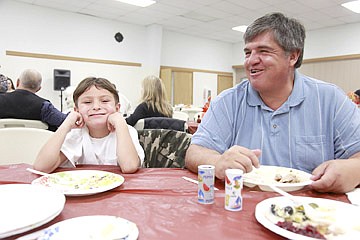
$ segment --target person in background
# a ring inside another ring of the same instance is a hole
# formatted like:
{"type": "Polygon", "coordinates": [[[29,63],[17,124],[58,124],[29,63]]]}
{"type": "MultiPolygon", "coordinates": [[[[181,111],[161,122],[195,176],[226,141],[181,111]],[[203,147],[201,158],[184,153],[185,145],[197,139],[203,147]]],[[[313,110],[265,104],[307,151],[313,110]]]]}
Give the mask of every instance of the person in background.
{"type": "Polygon", "coordinates": [[[63,112],[66,113],[67,113],[73,110],[74,108],[73,95],[74,89],[75,91],[76,86],[68,86],[63,92],[63,97],[64,95],[63,102],[64,107],[63,112]]]}
{"type": "MultiPolygon", "coordinates": [[[[126,96],[118,91],[119,98],[120,108],[119,110],[123,117],[125,117],[129,116],[132,111],[131,103],[130,102],[126,96]]],[[[116,90],[116,84],[113,84],[113,85],[116,90]]]]}
{"type": "Polygon", "coordinates": [[[17,87],[15,91],[0,95],[0,118],[13,118],[22,119],[39,120],[48,124],[49,126],[49,130],[55,131],[65,119],[67,115],[61,112],[53,106],[53,105],[49,100],[39,97],[36,93],[41,89],[42,77],[40,73],[33,69],[26,69],[21,74],[17,81],[17,87]]]}
{"type": "Polygon", "coordinates": [[[163,83],[161,79],[155,76],[150,75],[146,77],[142,82],[142,94],[141,103],[136,107],[134,111],[126,120],[129,125],[134,126],[137,122],[140,119],[152,117],[167,117],[172,118],[173,110],[171,104],[167,102],[165,88],[163,83]]]}
{"type": "Polygon", "coordinates": [[[131,104],[129,100],[124,94],[120,93],[119,92],[120,104],[120,113],[122,113],[123,117],[126,117],[130,115],[132,111],[132,107],[131,104]]]}
{"type": "Polygon", "coordinates": [[[14,83],[13,83],[12,79],[8,78],[7,79],[7,84],[8,88],[7,92],[13,92],[15,89],[14,83]]]}
{"type": "Polygon", "coordinates": [[[224,179],[225,170],[233,168],[241,169],[246,173],[252,171],[253,167],[258,168],[261,164],[288,167],[312,173],[312,188],[320,192],[335,192],[342,193],[350,191],[360,184],[360,112],[341,89],[333,84],[314,79],[301,74],[297,69],[301,66],[304,52],[305,28],[297,20],[289,18],[280,13],[272,13],[255,20],[247,29],[244,35],[245,70],[248,79],[230,89],[223,92],[211,102],[210,106],[192,140],[186,155],[186,167],[196,173],[198,165],[207,164],[215,165],[216,178],[224,179]]]}
{"type": "Polygon", "coordinates": [[[46,172],[51,172],[60,166],[69,167],[74,167],[79,164],[119,165],[122,173],[134,173],[141,165],[144,158],[144,152],[138,140],[137,131],[132,127],[127,125],[119,110],[120,107],[118,94],[112,83],[106,79],[102,78],[89,77],[80,82],[73,94],[73,98],[75,105],[74,109],[40,151],[33,165],[34,169],[46,172]]]}
{"type": "Polygon", "coordinates": [[[5,93],[7,92],[8,88],[7,81],[7,77],[1,74],[0,75],[0,94],[5,93]]]}
{"type": "Polygon", "coordinates": [[[360,106],[360,89],[359,89],[355,91],[354,94],[354,102],[359,108],[360,106]]]}

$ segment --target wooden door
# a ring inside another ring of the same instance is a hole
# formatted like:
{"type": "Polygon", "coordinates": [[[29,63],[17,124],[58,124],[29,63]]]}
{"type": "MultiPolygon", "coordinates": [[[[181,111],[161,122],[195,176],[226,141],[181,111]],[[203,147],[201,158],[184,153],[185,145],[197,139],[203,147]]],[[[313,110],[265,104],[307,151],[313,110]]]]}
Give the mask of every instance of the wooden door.
{"type": "Polygon", "coordinates": [[[233,87],[233,78],[232,76],[218,75],[217,80],[217,94],[219,94],[224,90],[233,87]]]}
{"type": "Polygon", "coordinates": [[[174,102],[173,103],[174,105],[179,104],[185,104],[189,105],[192,104],[193,100],[193,76],[192,72],[173,72],[173,91],[174,95],[173,98],[174,102]]]}
{"type": "Polygon", "coordinates": [[[161,69],[160,73],[160,77],[162,80],[164,84],[166,91],[167,100],[173,105],[172,86],[172,70],[170,69],[161,69]]]}

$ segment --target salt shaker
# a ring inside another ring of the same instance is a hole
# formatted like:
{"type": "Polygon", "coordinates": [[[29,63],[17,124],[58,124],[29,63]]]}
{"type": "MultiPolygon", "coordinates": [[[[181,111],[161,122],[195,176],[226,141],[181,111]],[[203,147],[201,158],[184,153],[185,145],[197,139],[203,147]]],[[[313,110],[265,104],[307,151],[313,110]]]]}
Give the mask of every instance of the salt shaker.
{"type": "Polygon", "coordinates": [[[231,211],[241,211],[242,209],[242,196],[241,192],[243,187],[243,171],[240,169],[227,169],[225,172],[226,176],[225,177],[225,209],[231,211]]]}

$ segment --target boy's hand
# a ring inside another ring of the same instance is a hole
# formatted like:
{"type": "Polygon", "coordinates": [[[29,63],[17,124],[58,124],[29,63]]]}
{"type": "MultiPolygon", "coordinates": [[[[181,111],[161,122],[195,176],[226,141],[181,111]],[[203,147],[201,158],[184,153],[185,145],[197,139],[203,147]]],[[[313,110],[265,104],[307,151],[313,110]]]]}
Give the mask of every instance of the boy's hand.
{"type": "Polygon", "coordinates": [[[123,117],[120,112],[115,112],[111,114],[110,114],[108,118],[107,124],[108,130],[112,132],[115,131],[116,127],[121,125],[122,124],[126,123],[125,119],[123,117]]]}
{"type": "Polygon", "coordinates": [[[84,122],[82,117],[81,114],[75,111],[71,111],[64,121],[62,125],[63,125],[69,128],[69,130],[75,128],[82,128],[84,126],[84,122]]]}

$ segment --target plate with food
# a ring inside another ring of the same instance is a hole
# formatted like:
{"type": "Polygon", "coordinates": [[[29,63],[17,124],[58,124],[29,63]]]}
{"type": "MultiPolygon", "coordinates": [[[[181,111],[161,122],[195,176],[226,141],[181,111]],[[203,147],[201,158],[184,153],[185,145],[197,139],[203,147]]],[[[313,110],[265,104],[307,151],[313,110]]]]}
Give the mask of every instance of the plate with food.
{"type": "Polygon", "coordinates": [[[113,173],[105,171],[93,170],[75,170],[69,171],[58,172],[46,175],[36,179],[31,183],[35,185],[40,185],[53,188],[59,190],[67,196],[83,196],[95,194],[107,191],[115,188],[121,185],[125,181],[123,176],[113,173]]]}
{"type": "Polygon", "coordinates": [[[290,168],[274,166],[261,165],[259,168],[254,168],[251,172],[244,174],[243,182],[245,186],[252,188],[258,186],[261,190],[266,191],[273,191],[269,185],[274,185],[283,190],[288,192],[293,191],[299,190],[308,185],[311,184],[312,180],[310,180],[311,174],[305,172],[300,170],[290,168]]]}
{"type": "Polygon", "coordinates": [[[0,210],[0,237],[1,239],[31,230],[42,225],[49,222],[61,213],[64,207],[66,199],[64,194],[45,187],[30,185],[32,184],[5,184],[0,186],[0,197],[1,201],[0,210]]]}
{"type": "Polygon", "coordinates": [[[115,216],[103,215],[92,215],[90,216],[85,216],[77,217],[65,220],[57,223],[42,231],[36,239],[39,240],[51,240],[74,239],[88,240],[99,239],[109,239],[134,240],[138,239],[139,231],[136,224],[130,221],[120,217],[115,216]]]}
{"type": "Polygon", "coordinates": [[[287,197],[275,197],[264,200],[256,205],[255,216],[258,222],[268,229],[286,238],[296,240],[331,239],[337,240],[344,239],[360,239],[360,223],[357,219],[360,214],[360,207],[346,203],[329,199],[305,197],[296,197],[298,203],[307,204],[312,207],[311,214],[307,214],[303,205],[295,203],[287,197]]]}

